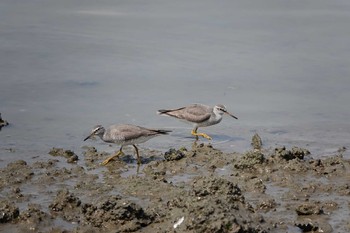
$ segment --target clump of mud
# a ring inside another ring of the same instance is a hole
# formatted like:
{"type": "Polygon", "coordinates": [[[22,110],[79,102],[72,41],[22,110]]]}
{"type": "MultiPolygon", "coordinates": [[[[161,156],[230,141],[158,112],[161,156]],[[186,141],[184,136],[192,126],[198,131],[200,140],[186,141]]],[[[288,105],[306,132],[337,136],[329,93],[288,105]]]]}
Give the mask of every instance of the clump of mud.
{"type": "Polygon", "coordinates": [[[0,170],[0,188],[13,187],[20,184],[25,183],[25,182],[30,180],[34,175],[33,169],[23,160],[18,160],[7,164],[7,166],[6,167],[0,170]]]}
{"type": "Polygon", "coordinates": [[[87,167],[91,168],[95,168],[98,167],[100,162],[99,161],[103,160],[109,156],[111,156],[106,152],[100,152],[94,147],[90,147],[84,146],[84,150],[85,149],[83,153],[84,159],[87,167]]]}
{"type": "Polygon", "coordinates": [[[65,150],[61,148],[52,148],[49,152],[50,155],[55,156],[60,156],[66,158],[68,163],[72,163],[76,162],[79,158],[78,157],[73,151],[69,150],[65,150]]]}
{"type": "Polygon", "coordinates": [[[279,158],[281,158],[287,160],[300,159],[304,159],[305,156],[310,154],[310,152],[309,150],[297,147],[293,147],[291,150],[287,150],[286,147],[278,147],[280,148],[275,148],[275,156],[279,158]]]}
{"type": "Polygon", "coordinates": [[[82,224],[89,225],[99,228],[106,226],[117,229],[122,232],[133,232],[138,230],[148,225],[153,221],[154,217],[152,213],[147,213],[143,208],[136,204],[119,196],[112,196],[110,197],[105,197],[98,201],[97,204],[83,204],[82,208],[83,218],[82,224]]]}
{"type": "Polygon", "coordinates": [[[49,227],[51,224],[52,219],[51,216],[43,211],[41,206],[37,204],[29,204],[27,209],[21,212],[21,213],[18,220],[20,224],[24,225],[24,229],[31,229],[29,230],[36,232],[40,230],[38,229],[45,227],[49,227]]]}
{"type": "Polygon", "coordinates": [[[262,140],[260,136],[259,137],[259,133],[258,135],[257,133],[253,135],[251,144],[254,150],[261,150],[262,148],[262,140]]]}
{"type": "Polygon", "coordinates": [[[67,189],[66,189],[58,191],[58,192],[52,203],[49,205],[49,209],[53,212],[62,216],[62,218],[68,221],[73,222],[77,222],[79,219],[79,213],[81,212],[80,208],[81,204],[81,201],[75,195],[70,193],[67,189]]]}
{"type": "Polygon", "coordinates": [[[296,211],[298,215],[314,215],[323,214],[323,210],[321,206],[317,203],[304,203],[300,205],[296,208],[296,211]]]}
{"type": "Polygon", "coordinates": [[[166,153],[165,151],[164,157],[166,161],[172,161],[179,160],[185,157],[184,150],[185,152],[188,151],[184,148],[179,149],[181,150],[177,150],[173,148],[169,149],[166,153]]]}
{"type": "Polygon", "coordinates": [[[221,178],[207,177],[201,177],[196,177],[192,184],[192,188],[189,193],[189,197],[178,197],[170,202],[170,206],[173,208],[179,208],[183,209],[184,224],[178,229],[183,229],[189,231],[193,230],[197,232],[267,232],[259,224],[265,221],[261,216],[254,214],[253,208],[247,203],[238,186],[232,182],[221,178]]]}
{"type": "Polygon", "coordinates": [[[0,200],[0,223],[5,223],[10,222],[16,219],[19,215],[19,209],[15,204],[10,202],[6,200],[0,200]]]}
{"type": "Polygon", "coordinates": [[[247,151],[235,164],[234,162],[234,167],[238,169],[245,169],[254,168],[255,165],[261,165],[265,160],[264,154],[258,151],[247,151]]]}
{"type": "Polygon", "coordinates": [[[151,223],[153,218],[152,214],[147,213],[138,205],[119,196],[104,196],[92,202],[94,203],[82,203],[80,199],[66,189],[58,191],[58,192],[53,202],[49,206],[54,215],[60,216],[66,221],[79,223],[81,227],[92,226],[97,229],[101,228],[104,229],[114,229],[120,232],[133,232],[151,223]]]}

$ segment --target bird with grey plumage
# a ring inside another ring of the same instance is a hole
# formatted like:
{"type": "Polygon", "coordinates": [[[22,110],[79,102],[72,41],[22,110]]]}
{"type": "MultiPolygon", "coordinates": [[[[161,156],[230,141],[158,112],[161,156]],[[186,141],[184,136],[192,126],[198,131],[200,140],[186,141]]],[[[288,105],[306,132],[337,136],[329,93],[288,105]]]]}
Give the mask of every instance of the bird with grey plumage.
{"type": "Polygon", "coordinates": [[[163,109],[162,110],[158,110],[157,114],[173,117],[179,119],[188,123],[192,124],[194,128],[190,133],[197,138],[195,139],[198,140],[199,136],[203,137],[211,141],[211,137],[204,133],[198,133],[197,131],[199,127],[204,127],[214,125],[220,123],[224,114],[231,116],[232,118],[239,119],[232,114],[228,112],[225,106],[221,104],[216,105],[213,107],[201,104],[194,104],[176,109],[171,109],[167,110],[163,109]]]}
{"type": "Polygon", "coordinates": [[[117,144],[121,146],[118,152],[114,155],[108,158],[102,162],[102,165],[105,165],[111,161],[111,160],[124,154],[122,150],[124,146],[128,145],[132,145],[136,152],[138,164],[141,164],[141,160],[138,149],[136,145],[137,144],[143,143],[154,137],[161,135],[165,135],[172,131],[168,130],[156,129],[150,129],[134,125],[126,124],[118,124],[120,125],[114,124],[116,125],[112,125],[105,129],[103,126],[99,125],[95,126],[92,130],[89,136],[88,136],[83,140],[85,141],[95,135],[99,137],[103,141],[109,143],[113,143],[117,144]]]}

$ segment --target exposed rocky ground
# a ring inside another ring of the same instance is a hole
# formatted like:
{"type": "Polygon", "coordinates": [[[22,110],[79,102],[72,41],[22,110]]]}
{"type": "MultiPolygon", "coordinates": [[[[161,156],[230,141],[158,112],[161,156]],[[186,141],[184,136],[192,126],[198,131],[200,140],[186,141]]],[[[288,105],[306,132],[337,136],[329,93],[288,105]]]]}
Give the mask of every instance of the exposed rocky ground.
{"type": "Polygon", "coordinates": [[[320,158],[303,148],[277,148],[263,151],[260,136],[255,134],[252,141],[253,149],[243,154],[235,153],[224,153],[208,144],[196,143],[190,148],[173,148],[163,154],[156,151],[143,150],[143,165],[138,168],[133,155],[127,155],[111,162],[105,168],[99,164],[109,155],[92,147],[84,147],[84,154],[78,155],[72,151],[54,147],[50,152],[51,160],[39,160],[32,164],[20,160],[10,163],[0,171],[0,232],[110,232],[220,232],[255,233],[270,232],[349,232],[350,161],[342,158],[342,147],[336,155],[320,158]]]}

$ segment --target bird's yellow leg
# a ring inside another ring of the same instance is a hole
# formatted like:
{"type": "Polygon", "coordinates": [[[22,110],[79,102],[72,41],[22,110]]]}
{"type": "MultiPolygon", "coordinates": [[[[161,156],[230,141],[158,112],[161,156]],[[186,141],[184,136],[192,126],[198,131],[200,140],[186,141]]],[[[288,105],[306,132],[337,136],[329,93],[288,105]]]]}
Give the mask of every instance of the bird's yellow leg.
{"type": "Polygon", "coordinates": [[[116,154],[108,158],[101,163],[102,165],[106,165],[107,164],[113,159],[116,157],[118,157],[124,154],[122,151],[122,147],[116,154]]]}
{"type": "Polygon", "coordinates": [[[141,164],[141,160],[138,149],[134,144],[133,146],[135,149],[137,157],[137,162],[139,166],[141,164]]]}
{"type": "Polygon", "coordinates": [[[205,138],[209,140],[213,139],[212,138],[206,134],[204,133],[197,133],[197,128],[196,128],[192,130],[191,133],[193,135],[197,138],[195,139],[198,140],[198,136],[204,137],[205,138]]]}
{"type": "Polygon", "coordinates": [[[196,140],[200,139],[198,138],[197,129],[193,129],[191,132],[192,135],[196,137],[196,140]]]}

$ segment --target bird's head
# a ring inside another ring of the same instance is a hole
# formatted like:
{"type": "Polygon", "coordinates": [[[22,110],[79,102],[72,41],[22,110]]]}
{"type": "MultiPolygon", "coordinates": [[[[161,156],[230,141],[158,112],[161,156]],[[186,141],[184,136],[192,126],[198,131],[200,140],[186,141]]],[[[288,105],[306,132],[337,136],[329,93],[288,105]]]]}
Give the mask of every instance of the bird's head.
{"type": "Polygon", "coordinates": [[[104,127],[100,125],[96,125],[91,131],[90,135],[85,138],[84,141],[85,141],[90,138],[94,136],[94,135],[98,135],[98,136],[102,137],[105,131],[104,127]]]}
{"type": "Polygon", "coordinates": [[[214,112],[219,114],[221,115],[226,114],[236,119],[238,119],[237,117],[227,111],[226,106],[222,105],[223,104],[219,104],[215,106],[214,107],[214,112]]]}

